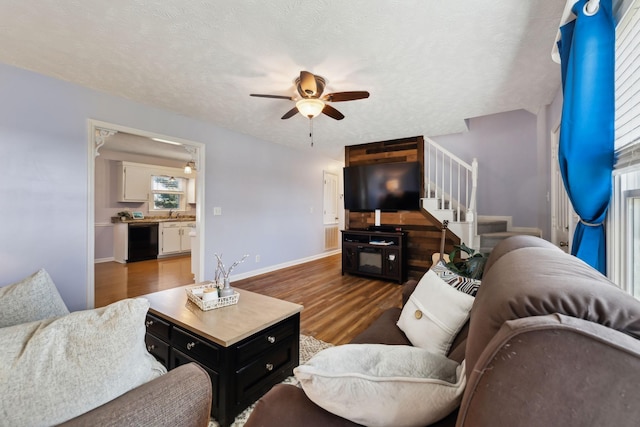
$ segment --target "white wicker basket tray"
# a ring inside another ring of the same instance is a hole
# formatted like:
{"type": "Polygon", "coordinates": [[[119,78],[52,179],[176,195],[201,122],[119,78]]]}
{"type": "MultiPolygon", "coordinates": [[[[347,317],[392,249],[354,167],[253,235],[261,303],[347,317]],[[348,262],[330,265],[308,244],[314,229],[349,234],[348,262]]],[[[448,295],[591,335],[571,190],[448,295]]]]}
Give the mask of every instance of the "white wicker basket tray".
{"type": "Polygon", "coordinates": [[[201,310],[205,311],[219,308],[232,305],[237,304],[239,299],[239,293],[234,291],[234,295],[223,297],[218,297],[218,300],[203,301],[202,297],[193,292],[195,291],[202,290],[206,288],[211,287],[207,283],[203,284],[186,288],[186,292],[188,299],[198,306],[201,310]]]}

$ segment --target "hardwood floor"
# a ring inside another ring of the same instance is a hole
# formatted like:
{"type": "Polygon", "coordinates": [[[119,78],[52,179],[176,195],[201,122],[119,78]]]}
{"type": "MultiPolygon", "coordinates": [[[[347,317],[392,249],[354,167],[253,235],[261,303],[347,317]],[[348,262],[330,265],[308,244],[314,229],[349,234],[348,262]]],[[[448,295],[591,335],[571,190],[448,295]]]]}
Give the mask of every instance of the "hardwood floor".
{"type": "Polygon", "coordinates": [[[191,256],[182,256],[135,262],[124,264],[113,262],[95,264],[95,307],[101,307],[122,299],[134,297],[183,285],[193,283],[193,276],[191,272],[191,256]]]}
{"type": "MultiPolygon", "coordinates": [[[[304,305],[301,315],[301,333],[336,345],[347,343],[355,336],[366,328],[387,308],[401,306],[401,294],[402,286],[394,283],[341,274],[341,256],[339,254],[265,274],[233,282],[232,286],[304,305]]],[[[96,265],[96,306],[101,306],[123,298],[136,296],[190,283],[189,256],[152,261],[146,261],[128,264],[106,263],[96,265]],[[144,284],[145,269],[149,271],[148,285],[144,284]]]]}
{"type": "Polygon", "coordinates": [[[247,290],[300,304],[305,307],[301,315],[301,333],[313,336],[321,340],[335,344],[346,344],[359,333],[365,329],[387,308],[401,306],[401,295],[402,285],[350,275],[341,276],[341,254],[318,260],[235,282],[231,285],[247,290]]]}

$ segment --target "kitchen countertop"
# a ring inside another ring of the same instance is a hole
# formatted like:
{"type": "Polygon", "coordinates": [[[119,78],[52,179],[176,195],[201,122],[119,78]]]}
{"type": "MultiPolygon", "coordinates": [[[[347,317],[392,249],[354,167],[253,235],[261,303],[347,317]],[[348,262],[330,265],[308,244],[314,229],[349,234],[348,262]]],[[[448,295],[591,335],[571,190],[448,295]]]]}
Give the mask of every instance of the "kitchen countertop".
{"type": "Polygon", "coordinates": [[[170,218],[166,216],[148,216],[143,219],[133,219],[121,221],[120,217],[111,217],[111,223],[149,223],[172,222],[188,222],[196,220],[195,216],[191,215],[185,215],[186,216],[174,217],[170,218]]]}

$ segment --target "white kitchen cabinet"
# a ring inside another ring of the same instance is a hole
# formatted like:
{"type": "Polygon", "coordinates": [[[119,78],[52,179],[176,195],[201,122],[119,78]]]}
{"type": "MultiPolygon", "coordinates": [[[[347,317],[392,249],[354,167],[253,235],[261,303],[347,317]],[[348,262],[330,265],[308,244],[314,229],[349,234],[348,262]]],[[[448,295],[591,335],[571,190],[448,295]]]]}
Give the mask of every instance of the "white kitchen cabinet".
{"type": "Polygon", "coordinates": [[[188,222],[167,222],[161,223],[160,255],[169,255],[188,252],[191,252],[191,241],[189,233],[194,226],[195,228],[195,224],[192,220],[188,222]]]}
{"type": "Polygon", "coordinates": [[[187,190],[187,203],[191,204],[195,204],[196,202],[196,179],[194,178],[190,178],[188,179],[187,190]]]}
{"type": "Polygon", "coordinates": [[[118,197],[118,202],[147,202],[149,197],[151,178],[151,168],[138,165],[126,162],[119,162],[117,175],[118,197]]]}
{"type": "Polygon", "coordinates": [[[181,227],[179,222],[166,222],[161,224],[162,233],[160,255],[171,254],[178,253],[182,251],[181,238],[181,227]]]}
{"type": "Polygon", "coordinates": [[[128,256],[128,223],[114,223],[114,260],[119,263],[126,263],[128,256]]]}
{"type": "Polygon", "coordinates": [[[181,239],[182,247],[183,251],[187,252],[191,252],[191,245],[192,241],[190,236],[190,232],[195,228],[195,222],[181,222],[181,239]]]}

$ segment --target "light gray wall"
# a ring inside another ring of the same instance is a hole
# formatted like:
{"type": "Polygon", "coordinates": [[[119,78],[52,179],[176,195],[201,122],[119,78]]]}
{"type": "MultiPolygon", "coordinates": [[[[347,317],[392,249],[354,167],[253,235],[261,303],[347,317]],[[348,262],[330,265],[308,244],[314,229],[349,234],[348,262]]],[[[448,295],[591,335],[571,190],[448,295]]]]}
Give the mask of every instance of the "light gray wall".
{"type": "Polygon", "coordinates": [[[477,196],[478,205],[477,210],[479,215],[496,216],[512,216],[514,227],[531,227],[545,229],[549,226],[540,223],[541,218],[549,213],[546,201],[546,192],[549,180],[548,174],[541,176],[541,171],[546,170],[548,162],[546,155],[539,147],[538,135],[540,126],[538,116],[527,111],[519,110],[493,115],[469,119],[469,132],[431,138],[468,163],[477,158],[479,166],[479,178],[477,196]]]}
{"type": "Polygon", "coordinates": [[[12,283],[44,266],[49,271],[71,311],[87,307],[88,201],[95,190],[88,188],[88,118],[206,144],[206,204],[203,208],[206,223],[205,248],[205,278],[213,277],[215,252],[223,252],[225,260],[231,261],[245,253],[252,253],[252,259],[239,266],[235,273],[243,273],[322,254],[324,250],[322,216],[322,173],[324,169],[338,171],[342,164],[308,150],[295,150],[223,129],[214,125],[136,103],[0,63],[0,169],[8,179],[0,191],[0,207],[5,225],[0,238],[0,286],[12,283]],[[222,207],[223,216],[213,216],[213,206],[222,207]],[[261,263],[254,263],[254,254],[261,254],[261,263]]]}
{"type": "MultiPolygon", "coordinates": [[[[324,251],[322,216],[322,171],[329,170],[341,175],[342,163],[316,154],[310,149],[295,150],[221,128],[214,125],[136,103],[0,63],[0,168],[10,180],[0,190],[0,206],[5,225],[0,236],[0,286],[14,282],[44,266],[51,275],[69,308],[75,310],[87,307],[87,206],[95,190],[88,188],[88,118],[206,144],[206,203],[203,209],[206,226],[205,245],[205,278],[211,278],[215,269],[214,253],[221,253],[229,263],[248,252],[251,258],[236,269],[235,273],[244,274],[319,255],[324,251]],[[222,216],[213,216],[213,206],[222,207],[222,216]],[[261,255],[261,263],[255,263],[255,255],[261,255]]],[[[469,163],[476,156],[480,163],[479,215],[513,215],[514,226],[537,227],[542,207],[531,204],[545,191],[538,175],[540,156],[537,146],[537,130],[540,124],[536,116],[523,110],[469,120],[470,132],[433,138],[469,163]]],[[[547,126],[554,125],[555,100],[548,114],[547,126]]]]}

